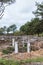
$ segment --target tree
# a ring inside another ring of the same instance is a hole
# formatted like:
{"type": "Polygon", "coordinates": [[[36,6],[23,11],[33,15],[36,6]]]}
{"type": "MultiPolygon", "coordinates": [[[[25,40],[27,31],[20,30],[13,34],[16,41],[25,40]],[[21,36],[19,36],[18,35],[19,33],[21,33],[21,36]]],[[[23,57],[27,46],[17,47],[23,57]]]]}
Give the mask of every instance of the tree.
{"type": "Polygon", "coordinates": [[[38,25],[36,26],[37,30],[38,33],[38,30],[40,34],[41,33],[43,32],[43,2],[41,3],[36,3],[37,8],[35,12],[32,12],[36,15],[35,16],[39,17],[40,20],[38,21],[40,21],[38,25]],[[40,18],[41,16],[41,20],[40,18]]]}
{"type": "Polygon", "coordinates": [[[16,29],[17,28],[15,24],[14,24],[10,26],[9,26],[7,30],[7,32],[13,31],[12,32],[14,33],[16,29]]]}
{"type": "Polygon", "coordinates": [[[29,35],[38,34],[39,36],[40,30],[40,26],[39,28],[40,21],[39,23],[39,18],[35,18],[30,21],[32,22],[27,22],[25,25],[21,26],[20,31],[24,32],[27,36],[28,35],[31,34],[29,35]]]}
{"type": "Polygon", "coordinates": [[[22,25],[20,28],[20,32],[21,30],[24,34],[25,32],[25,25],[22,25]]]}
{"type": "Polygon", "coordinates": [[[7,31],[7,35],[10,31],[10,28],[8,26],[7,31]]]}
{"type": "Polygon", "coordinates": [[[27,22],[27,23],[23,25],[20,27],[20,31],[27,35],[30,34],[30,29],[32,28],[28,25],[30,25],[30,22],[27,22]]]}
{"type": "Polygon", "coordinates": [[[0,33],[7,34],[7,28],[8,27],[4,26],[0,28],[0,33]]]}
{"type": "Polygon", "coordinates": [[[37,8],[35,12],[32,12],[37,16],[41,16],[42,21],[43,19],[43,1],[41,4],[36,2],[36,4],[37,8]]]}
{"type": "Polygon", "coordinates": [[[24,33],[28,35],[28,34],[32,34],[30,35],[34,34],[38,34],[39,37],[39,34],[43,32],[43,3],[39,4],[40,3],[36,3],[37,8],[35,12],[32,13],[34,13],[36,17],[31,20],[31,21],[26,23],[25,25],[21,26],[20,30],[24,32],[24,33]],[[41,20],[40,18],[41,16],[41,20]]]}
{"type": "Polygon", "coordinates": [[[30,22],[28,22],[20,27],[20,31],[23,32],[24,36],[26,33],[28,35],[29,31],[28,33],[29,30],[28,27],[28,23],[30,22]]]}
{"type": "Polygon", "coordinates": [[[32,27],[32,33],[34,34],[38,34],[39,37],[40,29],[40,24],[39,26],[40,22],[39,18],[35,18],[33,19],[32,19],[30,24],[33,24],[31,25],[32,27]]]}
{"type": "Polygon", "coordinates": [[[24,35],[24,33],[20,31],[16,30],[14,33],[14,36],[19,36],[24,35]]]}
{"type": "Polygon", "coordinates": [[[4,34],[8,33],[7,32],[7,27],[5,25],[3,28],[4,34]]]}
{"type": "Polygon", "coordinates": [[[15,0],[0,0],[0,20],[4,14],[3,11],[4,13],[5,7],[15,2],[15,0]],[[6,4],[6,6],[4,5],[6,4]]]}
{"type": "Polygon", "coordinates": [[[1,26],[0,30],[0,34],[3,34],[4,30],[1,26]]]}

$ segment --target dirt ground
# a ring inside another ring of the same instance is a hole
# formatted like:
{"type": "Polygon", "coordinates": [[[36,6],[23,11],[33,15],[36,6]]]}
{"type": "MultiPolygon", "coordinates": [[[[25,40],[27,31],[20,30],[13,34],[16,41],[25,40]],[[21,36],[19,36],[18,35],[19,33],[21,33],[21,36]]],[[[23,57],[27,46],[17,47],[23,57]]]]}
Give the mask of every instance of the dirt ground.
{"type": "Polygon", "coordinates": [[[22,60],[32,58],[43,57],[43,49],[41,49],[37,51],[32,51],[29,53],[25,52],[27,53],[19,53],[15,54],[14,51],[12,54],[4,55],[2,54],[4,53],[0,52],[0,58],[13,59],[18,60],[22,60]]]}
{"type": "MultiPolygon", "coordinates": [[[[0,58],[13,59],[18,60],[22,60],[32,58],[43,57],[43,48],[40,49],[35,51],[32,51],[28,53],[27,52],[23,53],[19,53],[15,54],[13,51],[13,53],[4,55],[0,50],[0,58]]],[[[43,41],[42,41],[38,43],[41,43],[39,44],[43,43],[43,41]]]]}

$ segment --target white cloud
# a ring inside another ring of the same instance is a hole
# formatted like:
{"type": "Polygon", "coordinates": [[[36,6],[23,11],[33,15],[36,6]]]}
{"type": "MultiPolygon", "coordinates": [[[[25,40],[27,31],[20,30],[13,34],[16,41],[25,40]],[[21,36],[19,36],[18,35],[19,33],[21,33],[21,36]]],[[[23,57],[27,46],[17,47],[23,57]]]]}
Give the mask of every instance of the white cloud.
{"type": "Polygon", "coordinates": [[[35,6],[35,1],[41,2],[42,1],[43,1],[43,0],[17,0],[15,1],[17,2],[11,5],[6,7],[3,18],[2,19],[1,21],[0,19],[0,26],[8,25],[6,26],[8,26],[12,24],[16,24],[18,27],[18,28],[22,25],[28,21],[35,16],[32,14],[32,11],[34,11],[36,7],[35,6]]]}

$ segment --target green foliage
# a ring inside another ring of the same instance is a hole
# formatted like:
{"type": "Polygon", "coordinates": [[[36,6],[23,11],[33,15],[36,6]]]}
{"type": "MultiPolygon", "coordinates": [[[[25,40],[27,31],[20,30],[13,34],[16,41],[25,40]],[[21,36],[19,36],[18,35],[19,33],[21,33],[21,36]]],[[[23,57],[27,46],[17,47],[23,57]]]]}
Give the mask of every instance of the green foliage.
{"type": "Polygon", "coordinates": [[[15,24],[12,25],[7,28],[7,32],[13,31],[12,32],[14,33],[16,29],[17,28],[15,24]]]}
{"type": "Polygon", "coordinates": [[[8,3],[12,3],[16,0],[0,0],[0,2],[6,3],[10,2],[8,3]]]}
{"type": "Polygon", "coordinates": [[[37,6],[37,8],[35,12],[33,12],[35,15],[40,18],[40,22],[37,25],[35,29],[37,29],[36,32],[39,34],[39,33],[42,33],[43,32],[43,2],[42,3],[38,3],[36,2],[36,6],[37,6]],[[41,18],[40,17],[41,17],[41,18]]]}
{"type": "Polygon", "coordinates": [[[5,7],[15,2],[15,0],[0,0],[0,18],[1,20],[4,14],[5,7]]]}
{"type": "Polygon", "coordinates": [[[8,54],[13,52],[14,50],[14,48],[12,47],[8,47],[8,48],[3,50],[2,52],[5,54],[8,54]]]}
{"type": "Polygon", "coordinates": [[[17,36],[24,35],[24,33],[20,31],[15,31],[14,34],[14,36],[17,36]]]}
{"type": "Polygon", "coordinates": [[[35,12],[33,12],[36,16],[37,17],[31,20],[31,21],[26,23],[25,25],[21,26],[20,31],[24,32],[24,34],[28,35],[29,34],[33,35],[34,34],[38,34],[39,37],[39,34],[43,32],[43,1],[42,3],[38,4],[40,3],[36,3],[37,8],[35,12]],[[38,16],[41,16],[41,19],[39,19],[40,17],[38,16]]]}
{"type": "Polygon", "coordinates": [[[39,18],[35,18],[30,21],[32,22],[27,22],[25,25],[21,26],[20,31],[24,32],[27,36],[29,34],[34,35],[32,34],[36,34],[40,35],[38,34],[43,32],[43,23],[41,22],[40,22],[39,18]]]}
{"type": "Polygon", "coordinates": [[[29,33],[29,26],[27,26],[31,23],[29,22],[25,23],[27,24],[21,26],[20,29],[21,33],[22,31],[23,33],[28,35],[29,33]]]}
{"type": "Polygon", "coordinates": [[[30,56],[30,59],[22,60],[20,62],[21,64],[33,62],[43,62],[43,57],[31,58],[30,56]]]}
{"type": "Polygon", "coordinates": [[[41,3],[37,3],[36,1],[36,4],[37,8],[35,12],[32,12],[37,16],[41,16],[42,21],[43,19],[43,2],[41,3]]]}
{"type": "Polygon", "coordinates": [[[41,31],[40,30],[40,22],[39,18],[35,18],[33,19],[32,19],[30,24],[31,26],[31,32],[34,34],[38,34],[38,36],[41,31]]]}
{"type": "Polygon", "coordinates": [[[0,59],[0,65],[20,65],[20,63],[18,61],[12,60],[0,59]]]}
{"type": "Polygon", "coordinates": [[[0,28],[0,34],[3,34],[4,30],[3,28],[0,28]]]}
{"type": "Polygon", "coordinates": [[[43,62],[43,57],[37,57],[39,58],[34,58],[30,59],[32,58],[29,59],[17,61],[16,60],[12,60],[0,59],[0,65],[24,65],[25,63],[36,62],[43,62]]]}
{"type": "Polygon", "coordinates": [[[8,27],[5,26],[0,28],[0,34],[9,34],[10,30],[12,34],[16,31],[16,27],[17,28],[15,24],[12,25],[8,27]]]}
{"type": "Polygon", "coordinates": [[[7,27],[5,26],[1,27],[0,28],[0,34],[3,34],[1,33],[6,34],[7,30],[7,27]]]}

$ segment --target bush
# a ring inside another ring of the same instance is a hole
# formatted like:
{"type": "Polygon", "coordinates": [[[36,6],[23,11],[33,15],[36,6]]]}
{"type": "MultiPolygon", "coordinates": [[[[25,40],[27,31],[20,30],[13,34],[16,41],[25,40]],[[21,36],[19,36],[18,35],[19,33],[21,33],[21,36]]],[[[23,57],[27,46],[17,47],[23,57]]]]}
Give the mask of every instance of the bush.
{"type": "Polygon", "coordinates": [[[13,47],[8,47],[8,48],[1,51],[5,54],[11,53],[15,50],[14,49],[13,47]]]}
{"type": "Polygon", "coordinates": [[[10,51],[10,52],[14,51],[14,47],[9,47],[6,49],[10,51]]]}
{"type": "Polygon", "coordinates": [[[4,50],[2,51],[4,54],[8,54],[9,53],[8,50],[4,50]]]}

